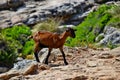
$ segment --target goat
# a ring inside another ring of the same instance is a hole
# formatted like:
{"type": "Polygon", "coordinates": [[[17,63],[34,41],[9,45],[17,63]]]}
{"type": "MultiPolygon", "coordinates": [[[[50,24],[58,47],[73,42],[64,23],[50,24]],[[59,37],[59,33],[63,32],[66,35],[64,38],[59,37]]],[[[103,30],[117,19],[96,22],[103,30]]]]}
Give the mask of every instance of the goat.
{"type": "Polygon", "coordinates": [[[34,42],[35,42],[34,55],[36,59],[37,62],[40,62],[38,56],[39,51],[43,48],[49,48],[48,54],[45,61],[45,64],[48,64],[48,59],[50,55],[53,48],[59,48],[59,49],[61,52],[64,60],[64,64],[67,65],[68,65],[68,61],[67,63],[63,49],[63,46],[68,36],[73,37],[71,38],[75,38],[76,34],[75,36],[75,31],[77,31],[71,28],[68,28],[67,30],[60,34],[50,32],[44,31],[39,31],[33,35],[32,35],[28,38],[33,38],[34,42]]]}

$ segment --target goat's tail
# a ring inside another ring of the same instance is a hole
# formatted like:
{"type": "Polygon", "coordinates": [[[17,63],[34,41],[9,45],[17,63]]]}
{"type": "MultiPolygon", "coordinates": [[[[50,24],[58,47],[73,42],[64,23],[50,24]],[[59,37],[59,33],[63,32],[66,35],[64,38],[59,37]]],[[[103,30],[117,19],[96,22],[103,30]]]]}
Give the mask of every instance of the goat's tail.
{"type": "Polygon", "coordinates": [[[34,37],[32,36],[34,35],[31,35],[27,37],[28,40],[34,37]]]}

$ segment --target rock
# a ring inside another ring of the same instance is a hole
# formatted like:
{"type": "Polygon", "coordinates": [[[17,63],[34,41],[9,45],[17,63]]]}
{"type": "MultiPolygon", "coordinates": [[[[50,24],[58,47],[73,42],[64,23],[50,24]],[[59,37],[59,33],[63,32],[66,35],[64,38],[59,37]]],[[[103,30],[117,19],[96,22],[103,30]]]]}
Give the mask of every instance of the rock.
{"type": "Polygon", "coordinates": [[[95,61],[88,61],[87,64],[88,67],[96,67],[97,66],[97,62],[95,61]]]}
{"type": "Polygon", "coordinates": [[[16,9],[22,5],[24,5],[24,0],[2,0],[4,1],[0,0],[0,10],[11,9],[16,9]]]}
{"type": "MultiPolygon", "coordinates": [[[[13,26],[15,24],[19,25],[22,24],[33,25],[37,23],[48,19],[49,18],[53,17],[57,18],[59,17],[61,18],[62,16],[62,23],[60,24],[65,24],[76,25],[80,23],[90,11],[92,11],[93,9],[90,10],[90,7],[91,9],[93,5],[89,4],[83,0],[74,0],[70,2],[68,1],[70,0],[62,1],[60,0],[56,2],[56,0],[50,1],[49,0],[45,1],[37,2],[39,1],[34,2],[36,1],[29,1],[25,2],[24,0],[9,0],[9,4],[10,8],[16,9],[16,11],[11,11],[11,13],[9,11],[9,15],[7,16],[6,16],[7,14],[4,15],[9,22],[5,21],[5,18],[1,19],[5,22],[0,21],[1,24],[2,22],[2,26],[0,26],[1,28],[5,27],[4,28],[13,26]],[[19,8],[16,6],[21,4],[25,4],[26,5],[19,8]],[[12,13],[14,12],[14,13],[12,16],[11,14],[12,13]],[[15,5],[15,1],[17,1],[16,3],[15,5]],[[70,17],[75,16],[72,18],[70,17]],[[85,13],[85,14],[82,13],[86,12],[85,13]],[[13,3],[10,3],[11,2],[13,3]]],[[[0,14],[0,18],[4,16],[3,15],[1,11],[0,14]]],[[[5,1],[1,1],[3,4],[4,2],[5,1]]],[[[4,0],[6,1],[7,1],[8,0],[4,0]]],[[[5,2],[5,4],[6,3],[8,2],[5,2]]]]}
{"type": "Polygon", "coordinates": [[[19,57],[18,56],[17,61],[21,61],[25,59],[21,58],[23,57],[19,57]]]}
{"type": "Polygon", "coordinates": [[[30,60],[22,60],[16,63],[14,63],[14,65],[13,69],[18,70],[24,69],[25,68],[31,65],[32,64],[36,64],[36,61],[30,60]]]}
{"type": "Polygon", "coordinates": [[[0,0],[0,10],[2,10],[8,8],[7,4],[7,0],[0,0]]]}
{"type": "Polygon", "coordinates": [[[36,23],[36,19],[34,18],[29,18],[27,22],[26,23],[27,25],[31,25],[36,23]]]}
{"type": "Polygon", "coordinates": [[[102,33],[98,35],[95,39],[96,42],[98,42],[102,39],[104,38],[104,33],[102,33]]]}
{"type": "Polygon", "coordinates": [[[23,69],[21,73],[24,75],[31,75],[39,73],[42,71],[47,70],[51,69],[50,68],[49,66],[44,64],[38,63],[36,64],[32,64],[29,66],[23,69]]]}
{"type": "Polygon", "coordinates": [[[6,67],[0,67],[0,73],[3,73],[8,71],[10,69],[6,67]]]}
{"type": "Polygon", "coordinates": [[[118,48],[113,49],[109,52],[110,54],[116,57],[120,57],[120,47],[116,47],[118,48]]]}
{"type": "Polygon", "coordinates": [[[109,59],[115,57],[113,55],[108,52],[103,52],[97,56],[100,58],[103,59],[109,59]]]}
{"type": "Polygon", "coordinates": [[[97,80],[115,80],[117,78],[109,76],[104,76],[102,77],[101,77],[97,80]]]}
{"type": "Polygon", "coordinates": [[[16,71],[12,70],[6,73],[0,74],[0,79],[4,80],[8,80],[12,77],[20,75],[19,74],[19,72],[15,70],[16,71]]]}
{"type": "Polygon", "coordinates": [[[38,67],[38,65],[36,64],[31,64],[30,66],[24,69],[23,69],[22,73],[24,74],[22,75],[31,75],[36,73],[38,71],[36,71],[38,67]]]}
{"type": "Polygon", "coordinates": [[[117,28],[108,26],[107,25],[104,29],[105,36],[106,35],[112,34],[115,30],[116,32],[117,28]]]}
{"type": "Polygon", "coordinates": [[[103,34],[104,38],[101,39],[99,43],[101,45],[106,45],[107,47],[108,44],[112,46],[112,45],[115,46],[116,44],[116,46],[120,44],[120,30],[116,28],[108,26],[106,26],[104,30],[104,34],[103,32],[104,36],[103,34]]]}
{"type": "MultiPolygon", "coordinates": [[[[118,80],[120,79],[119,74],[120,76],[120,72],[119,51],[120,49],[118,48],[112,50],[104,49],[101,50],[97,49],[96,50],[92,49],[83,50],[83,49],[78,47],[72,48],[64,47],[65,54],[66,53],[71,53],[72,55],[71,57],[67,56],[66,55],[67,62],[68,60],[69,65],[67,65],[59,64],[60,61],[58,60],[52,63],[49,63],[52,65],[47,65],[39,63],[35,63],[37,62],[33,60],[23,60],[16,63],[16,65],[20,65],[15,68],[15,67],[11,70],[5,73],[0,74],[0,79],[7,80],[21,80],[19,79],[28,80],[96,80],[118,80]],[[114,58],[109,58],[109,54],[110,55],[114,56],[114,58]],[[93,52],[96,57],[92,56],[93,52]],[[80,49],[80,53],[78,52],[80,49]],[[118,53],[117,55],[115,54],[118,53]],[[57,66],[56,64],[57,62],[57,66]],[[100,58],[101,57],[103,58],[100,58]]],[[[55,54],[59,54],[58,50],[53,50],[54,55],[55,54]]],[[[45,53],[46,51],[47,53],[47,49],[43,49],[45,53]]],[[[42,56],[42,53],[41,54],[42,56]]]]}
{"type": "Polygon", "coordinates": [[[94,0],[96,4],[97,3],[102,4],[108,1],[106,0],[94,0]]]}
{"type": "Polygon", "coordinates": [[[48,70],[51,68],[47,65],[43,64],[42,64],[38,64],[37,70],[39,74],[41,71],[48,70]]]}
{"type": "Polygon", "coordinates": [[[74,78],[70,79],[73,80],[87,80],[89,78],[87,76],[83,75],[82,76],[78,76],[74,78]]]}
{"type": "Polygon", "coordinates": [[[120,57],[118,57],[114,59],[117,61],[120,61],[120,57]]]}
{"type": "Polygon", "coordinates": [[[12,24],[14,25],[20,22],[22,22],[22,20],[20,16],[16,15],[14,15],[11,19],[12,24]]]}

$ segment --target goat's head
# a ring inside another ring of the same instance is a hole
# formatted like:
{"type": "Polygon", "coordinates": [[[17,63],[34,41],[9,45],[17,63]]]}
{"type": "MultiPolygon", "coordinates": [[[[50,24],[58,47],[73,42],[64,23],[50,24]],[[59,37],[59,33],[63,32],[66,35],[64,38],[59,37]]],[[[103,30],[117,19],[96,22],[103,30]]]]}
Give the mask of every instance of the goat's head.
{"type": "Polygon", "coordinates": [[[76,29],[68,28],[66,31],[70,37],[75,38],[76,35],[75,34],[76,29]]]}

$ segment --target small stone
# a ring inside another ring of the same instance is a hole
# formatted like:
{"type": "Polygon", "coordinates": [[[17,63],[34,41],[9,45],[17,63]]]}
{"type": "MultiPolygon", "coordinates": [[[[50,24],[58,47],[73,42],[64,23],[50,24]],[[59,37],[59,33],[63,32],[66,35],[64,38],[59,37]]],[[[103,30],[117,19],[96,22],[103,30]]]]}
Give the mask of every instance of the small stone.
{"type": "Polygon", "coordinates": [[[116,57],[118,58],[115,58],[115,60],[120,61],[120,57],[116,57]]]}
{"type": "Polygon", "coordinates": [[[37,64],[33,64],[31,65],[25,69],[23,69],[23,75],[27,75],[36,73],[37,67],[38,67],[37,64]]]}
{"type": "Polygon", "coordinates": [[[87,80],[89,78],[87,76],[81,75],[83,76],[78,76],[70,80],[87,80]]]}
{"type": "Polygon", "coordinates": [[[104,59],[109,59],[115,57],[108,52],[104,52],[100,54],[99,53],[99,58],[104,59]]]}
{"type": "Polygon", "coordinates": [[[0,67],[0,73],[6,72],[10,69],[9,68],[5,67],[0,67]]]}
{"type": "Polygon", "coordinates": [[[95,61],[88,61],[87,64],[88,67],[96,67],[97,66],[97,62],[95,61]]]}
{"type": "Polygon", "coordinates": [[[112,55],[116,57],[120,57],[120,47],[118,47],[116,48],[111,50],[110,53],[112,55]]]}
{"type": "Polygon", "coordinates": [[[117,80],[113,77],[109,76],[104,76],[102,77],[101,77],[97,80],[117,80]]]}

